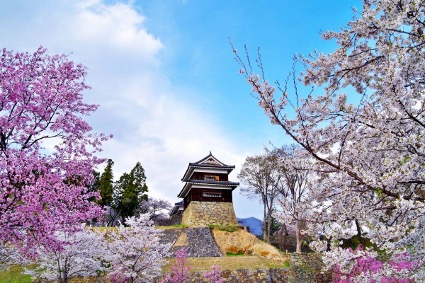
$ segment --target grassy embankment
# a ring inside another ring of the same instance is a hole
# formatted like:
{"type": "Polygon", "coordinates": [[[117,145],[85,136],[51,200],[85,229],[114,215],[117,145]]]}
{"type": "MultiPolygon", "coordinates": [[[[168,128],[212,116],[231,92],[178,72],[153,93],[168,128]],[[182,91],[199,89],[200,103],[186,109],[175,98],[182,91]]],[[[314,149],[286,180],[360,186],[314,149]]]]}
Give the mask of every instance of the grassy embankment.
{"type": "MultiPolygon", "coordinates": [[[[241,246],[241,243],[227,243],[235,253],[227,252],[230,247],[225,247],[222,243],[222,239],[236,238],[238,241],[252,241],[244,244],[248,246],[258,245],[261,241],[257,240],[248,233],[241,233],[242,231],[234,227],[210,227],[212,228],[216,228],[213,234],[220,249],[227,256],[221,257],[189,258],[188,257],[187,262],[190,267],[191,272],[208,271],[212,265],[216,265],[220,266],[222,270],[251,269],[259,269],[282,268],[287,267],[287,262],[278,261],[258,255],[244,255],[243,252],[246,248],[241,246]],[[230,237],[233,233],[235,231],[234,237],[230,237]]],[[[20,266],[14,266],[7,270],[0,273],[0,283],[31,283],[31,277],[22,273],[24,269],[20,266]]],[[[174,226],[169,226],[157,227],[161,229],[175,229],[188,228],[183,225],[176,225],[174,226]]],[[[164,268],[164,272],[168,272],[175,259],[170,259],[168,264],[164,268]]],[[[112,229],[108,227],[109,228],[100,228],[100,230],[112,229]]],[[[184,242],[188,239],[179,239],[184,242]]],[[[185,245],[183,242],[181,246],[185,245]]]]}
{"type": "Polygon", "coordinates": [[[0,273],[0,282],[3,283],[31,283],[31,276],[29,275],[23,274],[23,267],[19,266],[11,266],[10,268],[1,272],[0,273]]]}

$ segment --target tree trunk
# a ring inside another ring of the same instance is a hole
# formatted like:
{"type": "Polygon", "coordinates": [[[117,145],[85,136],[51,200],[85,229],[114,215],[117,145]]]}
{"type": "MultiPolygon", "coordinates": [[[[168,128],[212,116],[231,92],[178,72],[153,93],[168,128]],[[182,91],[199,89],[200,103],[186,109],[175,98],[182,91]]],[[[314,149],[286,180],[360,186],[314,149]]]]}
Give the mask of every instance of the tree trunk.
{"type": "Polygon", "coordinates": [[[68,261],[68,257],[65,257],[63,261],[64,265],[63,263],[63,267],[62,274],[61,283],[68,283],[68,278],[69,268],[68,261]]]}
{"type": "Polygon", "coordinates": [[[358,220],[356,219],[355,218],[355,223],[358,237],[359,243],[363,245],[364,247],[365,243],[364,238],[362,236],[362,232],[360,224],[358,220]]]}
{"type": "Polygon", "coordinates": [[[297,253],[301,253],[301,236],[299,226],[299,220],[296,220],[295,228],[296,242],[296,251],[297,253]]]}
{"type": "Polygon", "coordinates": [[[267,218],[267,214],[266,210],[267,208],[265,203],[263,201],[263,240],[267,242],[268,242],[267,237],[267,232],[266,234],[267,230],[266,226],[267,218]]]}
{"type": "Polygon", "coordinates": [[[271,219],[272,214],[272,210],[269,209],[267,215],[268,213],[267,218],[267,243],[270,243],[270,239],[271,225],[272,219],[271,219]]]}
{"type": "Polygon", "coordinates": [[[68,283],[68,282],[67,278],[68,280],[66,273],[65,272],[62,274],[61,283],[68,283]]]}

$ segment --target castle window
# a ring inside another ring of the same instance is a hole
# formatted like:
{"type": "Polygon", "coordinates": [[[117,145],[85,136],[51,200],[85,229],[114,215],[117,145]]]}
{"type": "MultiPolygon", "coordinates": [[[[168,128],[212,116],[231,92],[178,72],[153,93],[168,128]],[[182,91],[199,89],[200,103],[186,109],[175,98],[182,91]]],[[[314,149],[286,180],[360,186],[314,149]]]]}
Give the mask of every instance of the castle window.
{"type": "Polygon", "coordinates": [[[220,198],[222,197],[222,193],[220,192],[203,192],[203,197],[216,198],[220,198]]]}
{"type": "Polygon", "coordinates": [[[217,181],[218,181],[218,176],[210,175],[205,175],[204,178],[204,180],[217,181]]]}

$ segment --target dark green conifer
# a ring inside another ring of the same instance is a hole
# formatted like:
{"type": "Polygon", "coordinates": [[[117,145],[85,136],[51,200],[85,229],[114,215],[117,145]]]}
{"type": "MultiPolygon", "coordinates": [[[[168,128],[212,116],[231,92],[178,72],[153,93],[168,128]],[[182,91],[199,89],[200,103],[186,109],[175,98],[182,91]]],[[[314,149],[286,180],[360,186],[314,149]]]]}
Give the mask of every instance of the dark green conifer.
{"type": "Polygon", "coordinates": [[[101,174],[99,182],[99,188],[98,188],[101,198],[101,200],[99,200],[99,204],[104,207],[106,206],[110,206],[112,202],[113,198],[112,199],[113,187],[113,176],[112,167],[114,163],[111,159],[108,159],[107,164],[103,173],[101,174]]]}
{"type": "Polygon", "coordinates": [[[146,178],[144,170],[140,162],[137,162],[135,166],[130,173],[124,173],[116,184],[115,188],[115,192],[114,207],[119,215],[124,219],[127,217],[134,216],[141,202],[148,199],[147,193],[148,189],[146,182],[146,178]]]}

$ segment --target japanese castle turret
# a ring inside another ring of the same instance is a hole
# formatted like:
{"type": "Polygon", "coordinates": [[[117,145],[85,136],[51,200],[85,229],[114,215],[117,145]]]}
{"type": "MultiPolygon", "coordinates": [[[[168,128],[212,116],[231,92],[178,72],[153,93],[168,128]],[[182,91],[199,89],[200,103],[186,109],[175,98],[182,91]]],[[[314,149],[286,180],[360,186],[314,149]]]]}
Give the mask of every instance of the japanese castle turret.
{"type": "Polygon", "coordinates": [[[183,208],[182,223],[191,227],[196,227],[207,226],[211,224],[234,225],[238,224],[234,210],[232,200],[232,192],[240,183],[228,181],[228,175],[236,166],[227,165],[215,158],[211,153],[208,156],[194,163],[190,163],[182,179],[185,184],[178,195],[179,198],[183,198],[183,208]]]}

